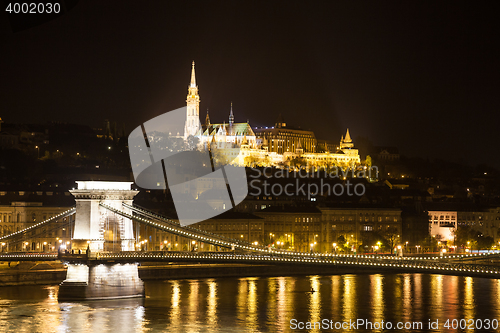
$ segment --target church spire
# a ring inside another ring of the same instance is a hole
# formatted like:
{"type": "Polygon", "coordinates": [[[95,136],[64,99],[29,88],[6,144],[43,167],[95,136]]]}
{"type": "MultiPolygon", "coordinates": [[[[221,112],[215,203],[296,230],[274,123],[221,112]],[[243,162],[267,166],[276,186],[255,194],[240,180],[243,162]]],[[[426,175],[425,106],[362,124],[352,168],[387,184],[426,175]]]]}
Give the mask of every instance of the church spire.
{"type": "Polygon", "coordinates": [[[191,82],[190,86],[192,87],[196,87],[195,69],[195,63],[193,60],[192,65],[191,82]]]}
{"type": "Polygon", "coordinates": [[[234,117],[232,107],[232,103],[231,101],[231,106],[229,118],[229,126],[232,127],[234,122],[234,117]]]}
{"type": "Polygon", "coordinates": [[[353,142],[352,141],[351,137],[350,136],[349,129],[347,128],[346,136],[345,137],[344,142],[349,143],[353,142]]]}
{"type": "Polygon", "coordinates": [[[208,128],[211,124],[210,125],[209,111],[207,107],[207,112],[205,122],[205,126],[208,128]]]}

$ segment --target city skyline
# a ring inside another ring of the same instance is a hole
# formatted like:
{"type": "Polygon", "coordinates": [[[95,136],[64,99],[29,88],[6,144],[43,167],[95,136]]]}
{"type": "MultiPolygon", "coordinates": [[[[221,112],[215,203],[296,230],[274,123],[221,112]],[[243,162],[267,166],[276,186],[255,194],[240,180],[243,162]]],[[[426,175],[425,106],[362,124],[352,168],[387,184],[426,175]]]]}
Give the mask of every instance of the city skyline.
{"type": "Polygon", "coordinates": [[[497,111],[500,104],[499,22],[497,12],[487,2],[415,2],[267,1],[56,0],[51,2],[5,2],[0,28],[0,102],[0,299],[4,305],[0,314],[0,330],[18,331],[223,332],[353,331],[358,330],[431,332],[449,330],[499,330],[500,305],[500,157],[493,148],[500,140],[497,111]]]}
{"type": "Polygon", "coordinates": [[[500,161],[482,142],[498,142],[498,133],[495,129],[498,80],[498,64],[495,60],[494,14],[480,3],[467,8],[454,4],[435,4],[431,8],[418,4],[355,5],[337,3],[321,6],[292,3],[285,7],[270,3],[200,3],[193,6],[179,3],[158,3],[137,8],[128,2],[105,3],[89,2],[78,4],[65,15],[41,25],[14,33],[7,24],[1,26],[1,39],[7,51],[2,54],[2,119],[7,122],[42,122],[52,120],[96,126],[104,119],[124,119],[129,130],[150,118],[183,105],[185,89],[185,68],[195,59],[200,70],[198,80],[204,88],[199,92],[203,98],[200,115],[204,115],[208,107],[214,119],[225,119],[232,101],[237,122],[252,120],[252,126],[272,126],[280,112],[290,124],[315,131],[320,138],[337,141],[347,128],[381,146],[398,146],[404,155],[446,159],[473,165],[484,162],[499,167],[500,161]],[[110,16],[118,9],[121,15],[110,16]]]}

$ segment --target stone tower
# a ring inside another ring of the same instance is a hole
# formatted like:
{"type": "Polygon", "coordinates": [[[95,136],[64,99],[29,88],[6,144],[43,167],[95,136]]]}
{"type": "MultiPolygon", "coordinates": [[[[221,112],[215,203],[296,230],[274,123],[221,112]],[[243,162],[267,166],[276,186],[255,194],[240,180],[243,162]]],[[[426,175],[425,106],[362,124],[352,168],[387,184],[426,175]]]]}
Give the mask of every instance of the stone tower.
{"type": "Polygon", "coordinates": [[[195,70],[195,64],[193,60],[192,66],[191,81],[188,87],[188,93],[186,101],[187,105],[187,111],[185,127],[184,134],[185,139],[191,135],[196,136],[200,131],[199,108],[200,98],[198,94],[198,86],[196,85],[195,70]]]}

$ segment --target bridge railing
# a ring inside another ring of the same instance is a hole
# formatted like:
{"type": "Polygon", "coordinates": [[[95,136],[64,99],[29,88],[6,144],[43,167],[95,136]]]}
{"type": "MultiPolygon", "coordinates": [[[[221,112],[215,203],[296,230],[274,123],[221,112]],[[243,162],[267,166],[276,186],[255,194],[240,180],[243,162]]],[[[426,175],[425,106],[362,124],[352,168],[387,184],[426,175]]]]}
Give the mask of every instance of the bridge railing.
{"type": "Polygon", "coordinates": [[[50,222],[57,220],[57,219],[66,217],[66,216],[74,214],[76,211],[76,207],[74,206],[67,210],[50,218],[40,222],[31,226],[15,232],[4,236],[0,237],[0,240],[2,240],[16,236],[21,235],[21,234],[26,232],[40,227],[50,222]]]}
{"type": "Polygon", "coordinates": [[[177,235],[198,240],[199,241],[227,248],[238,248],[250,251],[260,251],[258,252],[266,251],[265,249],[249,245],[243,245],[231,239],[227,240],[207,234],[200,230],[188,230],[178,224],[173,225],[172,223],[164,223],[163,221],[153,220],[139,216],[132,215],[110,206],[100,203],[101,206],[113,212],[123,216],[149,225],[159,229],[170,232],[177,235]]]}
{"type": "Polygon", "coordinates": [[[316,265],[362,267],[376,269],[416,272],[474,275],[481,275],[495,277],[500,276],[500,266],[495,266],[444,262],[424,260],[410,262],[396,259],[349,257],[336,258],[320,257],[288,256],[273,254],[246,254],[211,252],[180,252],[154,251],[152,252],[128,252],[99,254],[99,258],[103,260],[155,261],[173,261],[182,262],[182,261],[230,263],[251,263],[274,264],[309,264],[316,265]]]}
{"type": "Polygon", "coordinates": [[[146,216],[172,225],[176,227],[181,228],[192,231],[192,232],[209,236],[237,244],[245,246],[259,249],[264,251],[268,250],[264,247],[260,246],[256,246],[248,242],[232,238],[227,237],[223,235],[213,233],[209,231],[203,230],[190,226],[181,226],[177,221],[167,218],[156,213],[150,211],[138,205],[129,205],[123,202],[123,206],[130,209],[135,212],[142,214],[146,216]]]}

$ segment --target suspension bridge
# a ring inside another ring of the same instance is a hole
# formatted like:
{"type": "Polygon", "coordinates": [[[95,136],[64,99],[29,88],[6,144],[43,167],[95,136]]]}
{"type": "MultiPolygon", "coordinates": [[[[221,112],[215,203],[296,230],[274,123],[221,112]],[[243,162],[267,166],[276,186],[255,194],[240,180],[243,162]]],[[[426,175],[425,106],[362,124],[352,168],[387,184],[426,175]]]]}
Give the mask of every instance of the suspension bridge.
{"type": "Polygon", "coordinates": [[[500,255],[487,253],[441,256],[400,257],[377,255],[348,255],[320,253],[305,253],[284,251],[256,245],[242,240],[233,239],[189,226],[182,226],[176,221],[165,217],[133,204],[133,198],[138,192],[131,189],[131,182],[78,182],[78,189],[70,191],[75,196],[76,206],[48,219],[0,238],[0,242],[8,243],[15,250],[0,254],[0,261],[61,261],[67,263],[67,277],[60,287],[60,299],[89,299],[142,296],[143,284],[138,275],[137,265],[142,262],[192,263],[211,264],[231,264],[299,266],[319,266],[342,270],[350,267],[360,271],[372,271],[377,270],[387,272],[429,273],[479,276],[500,278],[500,266],[488,263],[489,260],[496,259],[500,255]],[[134,235],[134,223],[208,245],[210,251],[196,252],[170,251],[136,251],[137,235],[134,235]],[[67,248],[57,253],[45,253],[25,251],[19,251],[26,240],[38,237],[59,228],[68,228],[73,231],[71,242],[71,250],[67,248]],[[106,236],[111,224],[114,228],[112,244],[119,242],[119,248],[112,251],[105,249],[106,236]]]}

